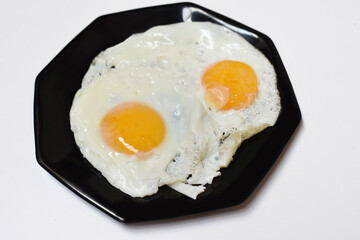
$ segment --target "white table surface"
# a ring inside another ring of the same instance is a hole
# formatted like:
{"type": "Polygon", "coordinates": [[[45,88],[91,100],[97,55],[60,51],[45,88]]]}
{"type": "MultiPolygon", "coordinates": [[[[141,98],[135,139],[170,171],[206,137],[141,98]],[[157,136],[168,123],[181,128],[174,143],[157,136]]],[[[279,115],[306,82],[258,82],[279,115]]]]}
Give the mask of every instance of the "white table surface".
{"type": "Polygon", "coordinates": [[[184,218],[127,225],[116,221],[83,200],[62,185],[37,164],[35,157],[33,125],[33,102],[35,77],[56,54],[77,34],[95,18],[104,14],[148,6],[169,3],[174,1],[119,1],[91,1],[79,0],[47,1],[34,0],[30,1],[2,1],[0,9],[0,64],[1,68],[0,113],[0,239],[196,239],[268,239],[360,239],[360,149],[359,145],[360,131],[359,97],[360,83],[360,1],[267,1],[263,0],[253,1],[193,1],[267,34],[275,43],[289,75],[303,115],[302,123],[277,163],[245,208],[236,207],[184,218]]]}

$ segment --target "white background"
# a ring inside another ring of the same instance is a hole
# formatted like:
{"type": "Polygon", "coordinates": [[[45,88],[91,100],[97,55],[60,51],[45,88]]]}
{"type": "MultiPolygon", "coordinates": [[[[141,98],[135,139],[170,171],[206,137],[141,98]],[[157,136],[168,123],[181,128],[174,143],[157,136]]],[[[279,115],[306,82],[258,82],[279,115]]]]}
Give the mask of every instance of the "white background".
{"type": "Polygon", "coordinates": [[[33,126],[33,106],[34,82],[37,75],[54,56],[77,34],[93,20],[100,15],[148,6],[169,3],[174,1],[84,1],[47,1],[34,0],[30,1],[2,1],[0,9],[0,112],[0,239],[192,239],[196,238],[222,239],[360,239],[360,152],[359,148],[360,128],[359,100],[360,84],[360,1],[264,1],[236,0],[193,1],[267,34],[274,42],[286,67],[297,97],[303,116],[302,123],[277,163],[245,208],[235,207],[189,217],[130,225],[118,222],[78,197],[62,185],[38,165],[35,158],[33,126]]]}

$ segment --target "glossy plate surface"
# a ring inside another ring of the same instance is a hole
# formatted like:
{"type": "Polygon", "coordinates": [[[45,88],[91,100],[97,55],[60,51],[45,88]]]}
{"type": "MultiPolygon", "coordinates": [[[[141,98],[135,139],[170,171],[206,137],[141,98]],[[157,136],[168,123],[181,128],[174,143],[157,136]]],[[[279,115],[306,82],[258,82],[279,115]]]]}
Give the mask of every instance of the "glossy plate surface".
{"type": "Polygon", "coordinates": [[[37,77],[35,87],[34,117],[35,127],[36,153],[38,163],[53,176],[74,192],[109,215],[120,221],[132,222],[166,218],[191,214],[240,204],[248,198],[275,162],[301,120],[301,113],[290,82],[279,55],[272,41],[265,35],[233,20],[200,6],[190,3],[178,3],[129,11],[102,16],[96,19],[77,36],[43,69],[37,77]],[[75,143],[73,134],[70,129],[69,112],[75,93],[80,87],[82,79],[94,57],[103,50],[121,42],[134,33],[143,32],[154,26],[175,23],[184,21],[209,21],[225,26],[241,35],[257,48],[262,51],[274,66],[278,77],[278,87],[281,98],[282,110],[275,126],[267,129],[242,143],[229,167],[221,170],[222,175],[216,178],[206,191],[198,196],[198,200],[193,200],[167,187],[161,187],[157,194],[142,199],[132,198],[110,185],[105,178],[84,159],[75,143]]]}

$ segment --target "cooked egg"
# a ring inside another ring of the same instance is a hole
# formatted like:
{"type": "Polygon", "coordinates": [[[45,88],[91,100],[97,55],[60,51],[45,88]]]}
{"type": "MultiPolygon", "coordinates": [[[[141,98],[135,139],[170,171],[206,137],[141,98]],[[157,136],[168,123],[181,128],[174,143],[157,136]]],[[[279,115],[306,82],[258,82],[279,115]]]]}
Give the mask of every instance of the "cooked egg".
{"type": "Polygon", "coordinates": [[[165,184],[194,199],[220,174],[220,168],[227,167],[241,142],[276,122],[280,109],[280,100],[276,85],[276,75],[273,67],[264,55],[239,35],[221,26],[205,22],[193,22],[154,27],[143,33],[134,35],[123,42],[102,52],[95,58],[83,80],[81,89],[76,93],[70,113],[70,121],[76,142],[85,158],[114,186],[132,197],[143,197],[156,193],[159,187],[165,184]]]}

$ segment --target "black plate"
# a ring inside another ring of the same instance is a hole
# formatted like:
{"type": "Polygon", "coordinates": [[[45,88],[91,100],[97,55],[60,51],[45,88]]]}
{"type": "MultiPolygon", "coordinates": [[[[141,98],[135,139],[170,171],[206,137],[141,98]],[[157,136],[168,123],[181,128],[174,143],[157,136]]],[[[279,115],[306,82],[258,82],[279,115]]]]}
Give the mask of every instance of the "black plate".
{"type": "Polygon", "coordinates": [[[58,180],[78,195],[119,221],[132,222],[173,217],[197,213],[209,210],[227,207],[242,203],[247,199],[273,165],[298,125],[301,119],[300,110],[287,74],[279,55],[272,41],[265,35],[233,20],[200,6],[190,3],[181,3],[140,9],[102,16],[96,19],[77,36],[43,69],[37,77],[35,87],[34,113],[35,129],[36,153],[38,163],[58,180]],[[69,112],[75,93],[80,87],[82,79],[92,60],[99,52],[124,40],[134,33],[142,32],[154,26],[175,23],[184,21],[210,21],[227,27],[245,37],[250,43],[263,52],[274,66],[278,77],[278,88],[281,96],[282,110],[275,126],[267,129],[246,141],[242,145],[237,151],[233,161],[228,168],[222,170],[222,175],[214,179],[213,184],[207,187],[206,191],[198,196],[198,200],[193,200],[167,187],[161,187],[157,194],[142,199],[132,198],[110,185],[101,174],[88,163],[83,157],[75,143],[73,134],[70,129],[69,112]]]}

